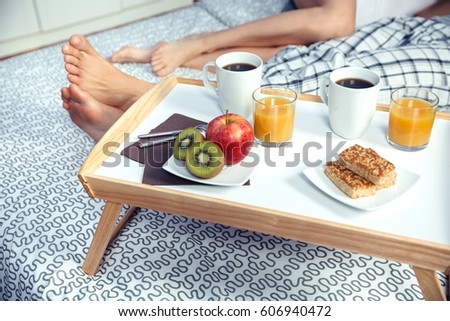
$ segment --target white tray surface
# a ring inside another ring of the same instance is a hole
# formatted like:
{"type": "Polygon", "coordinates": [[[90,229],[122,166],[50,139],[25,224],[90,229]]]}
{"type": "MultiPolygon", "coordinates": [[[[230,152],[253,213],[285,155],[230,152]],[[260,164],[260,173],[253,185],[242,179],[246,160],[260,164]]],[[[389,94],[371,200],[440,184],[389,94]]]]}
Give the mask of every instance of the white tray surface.
{"type": "MultiPolygon", "coordinates": [[[[284,148],[257,148],[260,161],[252,175],[250,186],[232,187],[223,187],[203,185],[171,186],[166,188],[282,211],[325,220],[443,244],[450,245],[450,175],[448,159],[450,154],[450,121],[436,119],[429,146],[421,152],[403,152],[390,147],[385,138],[388,120],[388,112],[377,112],[367,133],[361,138],[348,142],[332,133],[331,146],[335,148],[341,141],[346,142],[345,148],[357,143],[365,147],[370,147],[395,164],[421,175],[419,182],[404,195],[382,208],[372,211],[364,211],[352,208],[328,196],[313,185],[303,174],[307,161],[313,162],[326,157],[326,132],[331,132],[328,120],[327,107],[322,104],[298,100],[297,105],[293,146],[284,148]],[[312,143],[306,160],[302,149],[312,143]]],[[[204,87],[179,83],[131,135],[127,145],[136,140],[138,135],[147,132],[162,122],[174,113],[179,113],[203,120],[208,121],[221,114],[216,97],[204,87]]],[[[134,182],[141,182],[143,173],[143,165],[123,158],[119,166],[103,166],[94,174],[102,176],[134,182]]],[[[110,164],[115,161],[123,148],[123,144],[112,157],[104,163],[110,164]]]]}

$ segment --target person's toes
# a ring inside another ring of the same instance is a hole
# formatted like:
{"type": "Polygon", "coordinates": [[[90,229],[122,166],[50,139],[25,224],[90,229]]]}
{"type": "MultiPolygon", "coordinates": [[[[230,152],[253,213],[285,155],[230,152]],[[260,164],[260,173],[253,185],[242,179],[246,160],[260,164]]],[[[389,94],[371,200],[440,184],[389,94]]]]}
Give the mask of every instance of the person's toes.
{"type": "Polygon", "coordinates": [[[64,55],[64,62],[67,63],[77,66],[78,65],[80,60],[76,57],[72,55],[64,55]]]}
{"type": "Polygon", "coordinates": [[[81,46],[82,42],[81,40],[82,36],[77,34],[73,35],[69,38],[69,44],[73,47],[79,50],[82,49],[81,46]]]}
{"type": "Polygon", "coordinates": [[[65,44],[61,47],[61,51],[64,55],[69,54],[70,46],[68,44],[65,44]]]}
{"type": "Polygon", "coordinates": [[[160,63],[163,60],[164,56],[161,56],[158,51],[154,51],[150,60],[151,64],[156,64],[160,63]]]}
{"type": "Polygon", "coordinates": [[[166,67],[166,62],[164,60],[157,57],[153,58],[153,56],[150,62],[151,65],[154,70],[160,70],[166,67]]]}
{"type": "Polygon", "coordinates": [[[68,87],[64,87],[62,88],[61,89],[61,98],[63,101],[67,101],[67,103],[70,99],[70,92],[68,87]]]}
{"type": "Polygon", "coordinates": [[[71,97],[75,100],[81,103],[85,103],[86,102],[90,99],[90,95],[86,92],[81,90],[81,89],[78,85],[70,84],[69,88],[70,96],[71,97]]]}
{"type": "Polygon", "coordinates": [[[164,77],[168,75],[172,72],[172,69],[170,67],[166,66],[165,66],[161,68],[156,71],[154,71],[157,76],[160,77],[164,77]]]}
{"type": "Polygon", "coordinates": [[[70,37],[69,41],[70,45],[74,47],[74,48],[84,52],[91,53],[95,52],[94,48],[91,45],[84,36],[80,35],[74,35],[70,37]]]}
{"type": "Polygon", "coordinates": [[[150,64],[153,69],[153,70],[157,70],[162,68],[163,65],[160,63],[162,62],[151,60],[150,64]]]}
{"type": "Polygon", "coordinates": [[[152,59],[151,64],[152,68],[154,72],[157,76],[162,77],[166,76],[171,73],[174,69],[169,65],[162,60],[160,59],[152,59]]]}
{"type": "Polygon", "coordinates": [[[65,70],[70,74],[75,75],[79,75],[79,68],[71,64],[67,63],[65,65],[65,70]]]}
{"type": "Polygon", "coordinates": [[[68,87],[63,87],[61,90],[61,94],[62,104],[63,108],[70,112],[70,109],[73,103],[74,103],[70,95],[70,91],[68,87]]]}
{"type": "Polygon", "coordinates": [[[67,74],[67,78],[69,82],[73,84],[80,85],[80,77],[76,75],[72,74],[68,73],[70,74],[67,74]]]}
{"type": "Polygon", "coordinates": [[[71,103],[70,96],[70,92],[68,87],[64,87],[61,89],[61,93],[62,105],[64,109],[69,110],[70,108],[70,101],[71,103]]]}
{"type": "Polygon", "coordinates": [[[62,51],[64,55],[64,60],[68,59],[74,62],[80,58],[81,57],[81,53],[80,51],[69,44],[65,44],[62,48],[62,51]]]}
{"type": "Polygon", "coordinates": [[[164,65],[162,63],[158,62],[153,62],[152,60],[151,65],[154,73],[157,74],[163,69],[164,69],[164,65]]]}

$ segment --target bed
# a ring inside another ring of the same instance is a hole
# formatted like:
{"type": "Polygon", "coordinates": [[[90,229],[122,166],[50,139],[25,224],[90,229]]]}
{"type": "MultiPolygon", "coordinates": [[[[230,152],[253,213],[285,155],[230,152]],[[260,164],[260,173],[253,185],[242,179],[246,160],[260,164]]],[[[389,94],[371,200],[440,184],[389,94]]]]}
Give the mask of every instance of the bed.
{"type": "MultiPolygon", "coordinates": [[[[77,173],[95,143],[92,139],[72,123],[67,113],[61,106],[59,89],[68,84],[60,49],[59,44],[0,61],[0,300],[382,300],[424,300],[411,267],[401,263],[229,227],[148,209],[140,209],[108,248],[99,270],[94,276],[86,276],[81,269],[104,205],[102,201],[89,198],[77,177],[77,173]]],[[[150,47],[160,40],[173,40],[189,34],[217,30],[289,9],[290,1],[280,1],[268,7],[265,0],[245,9],[241,1],[233,1],[225,7],[221,1],[199,1],[193,6],[89,36],[89,40],[103,56],[108,56],[123,45],[129,44],[140,47],[150,47]]],[[[315,84],[305,81],[305,88],[298,77],[292,80],[286,72],[290,54],[305,48],[287,48],[268,63],[265,81],[277,83],[289,80],[299,91],[317,94],[315,84]]],[[[116,67],[127,73],[154,83],[160,81],[146,64],[123,64],[116,67]]],[[[180,68],[174,72],[179,77],[201,79],[200,71],[180,68]]],[[[444,100],[448,102],[448,74],[443,76],[447,82],[435,83],[444,100]]],[[[439,273],[442,288],[447,288],[447,276],[439,273]]],[[[302,75],[307,79],[313,78],[305,69],[302,75]]],[[[447,111],[448,103],[443,103],[440,110],[447,111]]],[[[384,22],[392,28],[393,21],[384,22]]]]}

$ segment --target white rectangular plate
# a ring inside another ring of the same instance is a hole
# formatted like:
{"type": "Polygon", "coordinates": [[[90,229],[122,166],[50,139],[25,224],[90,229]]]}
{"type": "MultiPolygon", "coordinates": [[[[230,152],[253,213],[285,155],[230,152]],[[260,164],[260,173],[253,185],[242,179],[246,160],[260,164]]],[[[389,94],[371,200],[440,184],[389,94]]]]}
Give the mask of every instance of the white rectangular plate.
{"type": "Polygon", "coordinates": [[[399,197],[411,188],[419,179],[420,175],[400,167],[396,166],[397,174],[397,180],[396,185],[390,187],[379,191],[373,196],[363,197],[356,199],[351,198],[345,194],[325,175],[324,171],[325,161],[320,166],[307,168],[303,172],[306,177],[317,187],[325,193],[337,200],[352,207],[362,210],[374,210],[383,206],[399,197]]]}

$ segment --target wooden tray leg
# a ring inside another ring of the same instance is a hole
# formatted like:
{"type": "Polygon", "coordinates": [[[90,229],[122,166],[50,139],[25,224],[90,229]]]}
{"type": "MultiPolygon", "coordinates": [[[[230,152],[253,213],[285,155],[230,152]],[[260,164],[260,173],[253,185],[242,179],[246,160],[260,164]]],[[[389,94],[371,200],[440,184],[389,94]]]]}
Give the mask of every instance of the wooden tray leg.
{"type": "Polygon", "coordinates": [[[443,290],[441,286],[436,272],[431,270],[424,269],[417,267],[413,266],[414,271],[425,300],[434,301],[447,301],[443,290]]]}
{"type": "Polygon", "coordinates": [[[105,206],[87,254],[82,269],[86,274],[91,275],[95,274],[103,257],[108,245],[111,241],[120,231],[136,210],[137,208],[133,207],[127,212],[122,220],[116,227],[116,222],[122,209],[122,204],[111,202],[106,202],[105,206]]]}

